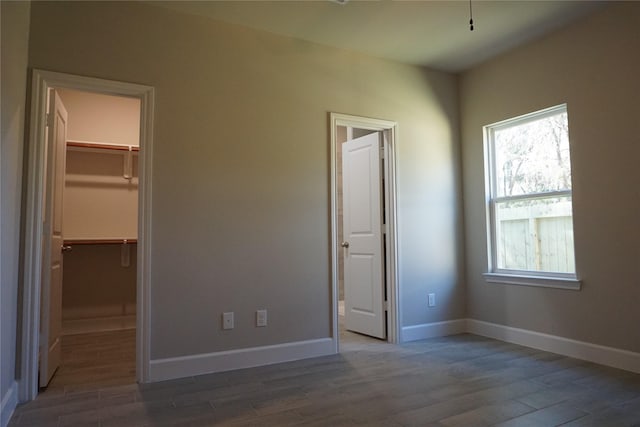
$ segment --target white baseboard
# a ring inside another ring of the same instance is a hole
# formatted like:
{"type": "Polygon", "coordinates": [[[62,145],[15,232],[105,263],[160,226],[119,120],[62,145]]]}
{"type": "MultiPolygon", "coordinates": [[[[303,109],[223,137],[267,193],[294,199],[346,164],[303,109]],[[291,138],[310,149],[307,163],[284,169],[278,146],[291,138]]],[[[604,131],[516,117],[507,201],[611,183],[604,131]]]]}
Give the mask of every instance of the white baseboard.
{"type": "Polygon", "coordinates": [[[324,338],[313,340],[303,341],[266,346],[179,357],[151,360],[149,367],[149,382],[154,382],[204,374],[253,367],[334,354],[336,346],[332,338],[324,338]]]}
{"type": "Polygon", "coordinates": [[[534,348],[596,363],[635,372],[640,374],[640,353],[590,343],[542,333],[471,319],[467,319],[467,332],[496,339],[507,342],[534,348]]]}
{"type": "MultiPolygon", "coordinates": [[[[467,332],[525,346],[534,348],[634,372],[640,373],[640,353],[579,341],[542,333],[471,319],[457,319],[453,320],[403,327],[401,333],[402,342],[406,342],[467,332]]],[[[149,364],[149,381],[154,382],[204,374],[253,367],[334,354],[336,346],[332,338],[318,339],[266,346],[170,358],[151,360],[149,364]]],[[[5,410],[5,400],[14,402],[12,407],[9,403],[6,408],[15,408],[17,400],[14,386],[11,396],[3,398],[2,414],[4,418],[5,410]]]]}
{"type": "Polygon", "coordinates": [[[10,420],[17,405],[18,401],[17,387],[18,387],[17,383],[14,381],[11,386],[7,391],[2,398],[0,405],[0,427],[6,427],[10,420]]]}
{"type": "Polygon", "coordinates": [[[466,332],[466,319],[458,319],[454,320],[415,325],[403,327],[401,333],[401,342],[406,342],[437,337],[458,334],[466,332]]]}

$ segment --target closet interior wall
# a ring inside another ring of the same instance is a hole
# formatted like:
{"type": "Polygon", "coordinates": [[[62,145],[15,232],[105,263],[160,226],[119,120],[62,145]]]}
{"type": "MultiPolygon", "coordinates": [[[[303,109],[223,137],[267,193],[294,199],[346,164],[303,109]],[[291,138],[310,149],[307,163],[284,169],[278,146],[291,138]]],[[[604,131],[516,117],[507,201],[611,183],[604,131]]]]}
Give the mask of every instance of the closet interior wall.
{"type": "Polygon", "coordinates": [[[137,99],[110,96],[65,89],[57,89],[69,114],[67,133],[67,143],[63,222],[64,241],[72,249],[64,253],[62,318],[64,333],[131,327],[135,326],[136,294],[136,253],[138,206],[138,160],[140,103],[137,99]]]}

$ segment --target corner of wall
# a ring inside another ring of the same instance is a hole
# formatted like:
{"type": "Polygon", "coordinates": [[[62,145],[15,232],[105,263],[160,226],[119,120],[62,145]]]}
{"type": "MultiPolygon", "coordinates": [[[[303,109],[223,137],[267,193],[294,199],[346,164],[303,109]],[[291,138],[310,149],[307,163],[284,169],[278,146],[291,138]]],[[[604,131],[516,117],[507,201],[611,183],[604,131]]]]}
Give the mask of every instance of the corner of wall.
{"type": "Polygon", "coordinates": [[[31,1],[9,2],[2,1],[1,7],[2,71],[1,81],[2,91],[1,139],[2,161],[1,169],[2,193],[0,212],[2,218],[0,246],[2,269],[1,273],[0,306],[2,328],[0,342],[0,427],[6,427],[18,402],[18,386],[15,380],[15,370],[17,353],[16,336],[19,331],[18,308],[20,268],[20,242],[22,194],[25,109],[25,98],[27,90],[28,55],[31,1]]]}
{"type": "Polygon", "coordinates": [[[437,322],[414,325],[402,327],[401,334],[401,343],[451,335],[461,334],[467,332],[467,320],[463,318],[464,319],[459,319],[437,322]]]}
{"type": "Polygon", "coordinates": [[[506,342],[550,352],[574,358],[633,372],[640,373],[640,353],[620,349],[567,338],[524,329],[511,327],[473,319],[467,319],[466,324],[467,332],[474,334],[491,338],[506,342]]]}
{"type": "Polygon", "coordinates": [[[6,427],[9,423],[18,402],[17,384],[18,383],[14,381],[2,398],[0,405],[0,427],[6,427]]]}
{"type": "Polygon", "coordinates": [[[549,334],[487,322],[470,318],[465,318],[410,326],[402,328],[401,343],[458,334],[468,333],[522,346],[536,349],[615,368],[640,373],[640,353],[607,346],[600,345],[549,334]]]}

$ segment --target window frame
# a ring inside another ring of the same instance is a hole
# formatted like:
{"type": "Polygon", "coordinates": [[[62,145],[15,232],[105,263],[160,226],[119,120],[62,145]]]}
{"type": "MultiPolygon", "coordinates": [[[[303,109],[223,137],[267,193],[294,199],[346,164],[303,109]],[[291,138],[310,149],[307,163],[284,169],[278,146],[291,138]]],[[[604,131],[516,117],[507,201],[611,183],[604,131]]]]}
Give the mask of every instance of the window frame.
{"type": "MultiPolygon", "coordinates": [[[[494,135],[496,131],[518,125],[522,125],[548,117],[563,113],[568,114],[567,104],[561,104],[552,107],[500,121],[483,127],[484,147],[485,183],[485,194],[488,270],[483,275],[486,281],[490,283],[556,288],[578,290],[582,287],[577,274],[578,269],[575,263],[575,273],[566,273],[542,271],[498,268],[498,254],[496,216],[496,205],[503,202],[523,200],[531,200],[554,197],[570,197],[572,208],[572,227],[575,231],[573,223],[573,178],[571,188],[572,189],[512,196],[497,196],[497,183],[495,145],[494,135]]],[[[574,242],[574,264],[575,262],[575,240],[574,242]]]]}

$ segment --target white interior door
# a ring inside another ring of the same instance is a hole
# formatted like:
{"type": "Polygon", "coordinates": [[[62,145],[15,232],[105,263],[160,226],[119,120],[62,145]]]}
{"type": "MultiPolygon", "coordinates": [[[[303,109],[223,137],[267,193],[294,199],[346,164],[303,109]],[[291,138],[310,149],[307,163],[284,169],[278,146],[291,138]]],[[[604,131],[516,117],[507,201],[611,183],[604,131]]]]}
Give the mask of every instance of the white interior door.
{"type": "Polygon", "coordinates": [[[65,171],[67,118],[67,112],[58,94],[53,89],[50,94],[49,113],[47,120],[47,129],[45,201],[43,224],[43,262],[40,337],[40,376],[39,385],[43,387],[47,386],[61,361],[62,310],[63,236],[62,226],[64,181],[65,171]]]}
{"type": "Polygon", "coordinates": [[[383,242],[381,163],[380,149],[382,136],[380,132],[376,132],[344,143],[342,147],[343,203],[344,290],[345,294],[345,327],[349,330],[380,338],[386,338],[385,300],[384,295],[383,242]]]}

